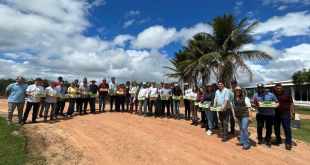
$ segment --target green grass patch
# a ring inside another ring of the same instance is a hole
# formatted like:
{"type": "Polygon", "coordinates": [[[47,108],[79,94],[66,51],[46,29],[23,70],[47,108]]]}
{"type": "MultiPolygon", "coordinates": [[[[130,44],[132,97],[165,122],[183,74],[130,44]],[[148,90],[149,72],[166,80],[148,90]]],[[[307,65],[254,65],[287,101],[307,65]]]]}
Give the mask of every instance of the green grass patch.
{"type": "Polygon", "coordinates": [[[310,108],[301,107],[299,106],[295,106],[295,113],[298,114],[305,114],[310,115],[310,108]]]}
{"type": "Polygon", "coordinates": [[[26,138],[23,136],[15,136],[10,134],[14,131],[20,131],[24,128],[22,126],[13,124],[7,125],[6,123],[6,119],[2,117],[0,117],[0,164],[14,165],[21,164],[27,164],[25,163],[34,164],[43,164],[45,163],[45,159],[41,156],[35,156],[31,155],[26,147],[26,138]]]}

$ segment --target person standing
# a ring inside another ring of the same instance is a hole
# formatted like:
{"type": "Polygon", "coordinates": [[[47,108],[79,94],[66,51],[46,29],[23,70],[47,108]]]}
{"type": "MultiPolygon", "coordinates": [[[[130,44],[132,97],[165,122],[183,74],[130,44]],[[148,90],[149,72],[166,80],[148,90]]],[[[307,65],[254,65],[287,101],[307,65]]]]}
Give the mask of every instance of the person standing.
{"type": "MultiPolygon", "coordinates": [[[[235,126],[235,121],[231,110],[229,114],[230,118],[230,125],[231,131],[227,133],[230,134],[234,134],[235,126]]],[[[231,101],[234,100],[234,92],[233,92],[235,88],[236,88],[238,84],[236,80],[232,80],[231,82],[231,86],[232,88],[230,89],[231,93],[230,99],[231,97],[231,101]]]]}
{"type": "Polygon", "coordinates": [[[274,114],[275,116],[274,108],[278,108],[279,107],[279,103],[275,95],[266,91],[264,84],[260,83],[257,86],[258,89],[258,93],[255,93],[252,98],[252,106],[257,108],[257,112],[256,116],[257,124],[258,144],[258,145],[262,145],[263,143],[263,139],[262,134],[265,121],[266,121],[266,129],[265,144],[268,148],[272,148],[271,147],[270,141],[272,132],[272,127],[274,123],[274,114]],[[255,102],[256,98],[258,102],[261,101],[273,101],[276,103],[276,107],[259,107],[259,105],[256,105],[255,102]]]}
{"type": "Polygon", "coordinates": [[[234,98],[232,101],[232,113],[235,121],[238,122],[240,129],[240,135],[241,137],[239,143],[236,143],[237,146],[243,146],[242,150],[248,150],[250,147],[250,142],[248,128],[249,122],[253,122],[251,108],[251,103],[249,99],[243,95],[243,91],[241,87],[240,88],[239,86],[234,88],[234,98]]]}
{"type": "Polygon", "coordinates": [[[162,117],[160,118],[164,118],[165,112],[165,105],[167,108],[167,119],[170,119],[170,114],[169,116],[170,109],[170,105],[169,107],[170,101],[170,99],[172,95],[172,91],[171,88],[168,87],[169,83],[168,85],[168,82],[164,82],[166,83],[163,85],[165,85],[163,89],[162,87],[160,94],[160,97],[164,96],[168,96],[168,100],[162,100],[162,117]]]}
{"type": "Polygon", "coordinates": [[[135,91],[135,93],[133,94],[131,94],[131,106],[130,108],[131,112],[130,114],[134,113],[133,112],[133,107],[135,104],[135,114],[137,114],[138,100],[137,96],[139,91],[139,86],[137,86],[137,82],[135,80],[133,81],[132,82],[132,86],[130,90],[131,91],[135,91]]]}
{"type": "MultiPolygon", "coordinates": [[[[79,112],[79,106],[80,108],[79,104],[81,103],[80,98],[77,98],[76,101],[76,112],[79,112]]],[[[76,84],[76,88],[79,89],[79,85],[80,87],[78,79],[75,79],[74,81],[76,84]]]]}
{"type": "Polygon", "coordinates": [[[78,89],[76,88],[76,84],[74,81],[71,83],[71,87],[69,87],[67,92],[70,98],[70,100],[68,110],[66,115],[68,116],[66,117],[71,117],[69,116],[73,117],[74,115],[74,107],[76,103],[76,98],[73,98],[72,95],[74,95],[78,94],[78,89]]]}
{"type": "MultiPolygon", "coordinates": [[[[145,99],[148,95],[148,89],[146,87],[146,82],[143,82],[142,87],[139,91],[138,98],[144,97],[145,99]]],[[[147,115],[147,105],[146,98],[145,100],[141,100],[139,101],[139,105],[140,111],[139,116],[142,115],[142,104],[144,107],[144,117],[148,116],[147,115]]]]}
{"type": "MultiPolygon", "coordinates": [[[[174,112],[173,113],[174,109],[174,101],[171,96],[170,101],[170,105],[172,115],[174,112]]],[[[173,80],[170,84],[170,86],[171,92],[173,90],[175,82],[174,84],[173,80]]]]}
{"type": "MultiPolygon", "coordinates": [[[[92,93],[93,94],[97,94],[99,89],[99,87],[95,84],[96,82],[96,80],[92,80],[91,83],[93,84],[89,85],[90,89],[90,90],[92,93]]],[[[89,96],[90,97],[90,101],[91,113],[95,113],[96,112],[95,108],[95,104],[96,98],[92,98],[89,96]]]]}
{"type": "Polygon", "coordinates": [[[12,123],[12,119],[13,113],[16,107],[17,107],[18,113],[18,123],[21,124],[23,115],[23,110],[25,103],[26,91],[28,87],[28,85],[24,84],[24,79],[23,77],[19,77],[15,80],[18,82],[10,84],[6,89],[6,95],[8,95],[8,108],[7,119],[6,117],[7,124],[11,124],[12,123]]]}
{"type": "MultiPolygon", "coordinates": [[[[179,113],[180,100],[174,100],[174,104],[175,112],[174,110],[175,114],[175,121],[176,119],[180,120],[180,111],[179,113]]],[[[179,87],[178,84],[175,84],[173,89],[172,91],[172,95],[175,96],[180,96],[180,99],[182,99],[182,91],[179,87]]]]}
{"type": "Polygon", "coordinates": [[[192,114],[193,112],[192,118],[193,116],[192,121],[194,121],[190,124],[193,125],[195,124],[197,127],[197,119],[198,121],[197,112],[198,106],[195,105],[195,102],[200,102],[200,94],[197,93],[199,93],[198,90],[199,90],[197,86],[195,84],[192,89],[192,92],[188,95],[191,97],[193,97],[197,99],[195,100],[189,100],[190,102],[190,106],[192,114]]]}
{"type": "MultiPolygon", "coordinates": [[[[146,99],[148,112],[148,116],[151,116],[153,114],[150,112],[149,105],[150,101],[150,97],[147,95],[146,99]]],[[[152,84],[148,82],[147,84],[148,94],[150,91],[151,85],[152,84]]]]}
{"type": "MultiPolygon", "coordinates": [[[[207,88],[203,98],[201,102],[204,103],[209,104],[211,107],[214,103],[215,95],[214,86],[211,84],[207,84],[206,88],[207,88]]],[[[206,128],[206,134],[207,132],[208,136],[210,136],[212,135],[213,123],[214,116],[216,112],[215,111],[211,111],[210,108],[205,108],[205,114],[207,118],[208,124],[208,128],[206,128]]]]}
{"type": "Polygon", "coordinates": [[[228,124],[229,114],[231,110],[230,99],[230,90],[224,87],[224,83],[223,81],[219,81],[218,84],[219,89],[216,92],[213,106],[222,106],[221,111],[219,111],[219,115],[223,131],[223,137],[222,142],[226,142],[228,139],[228,124]]]}
{"type": "Polygon", "coordinates": [[[149,88],[149,92],[148,95],[150,100],[149,103],[149,108],[150,114],[152,114],[153,104],[154,106],[154,118],[158,117],[157,116],[157,100],[159,96],[158,88],[156,87],[156,83],[154,80],[152,83],[152,87],[149,88]],[[158,97],[151,97],[152,95],[156,95],[158,97]]]}
{"type": "Polygon", "coordinates": [[[39,123],[36,120],[37,116],[38,106],[39,106],[40,98],[38,97],[34,97],[35,94],[40,93],[44,93],[44,88],[40,85],[42,80],[40,79],[42,78],[36,78],[35,80],[35,84],[28,86],[27,90],[26,91],[27,99],[27,103],[26,108],[22,122],[19,124],[23,125],[26,124],[27,119],[30,111],[33,106],[32,120],[32,123],[39,123]]]}
{"type": "MultiPolygon", "coordinates": [[[[195,111],[195,108],[193,112],[192,110],[192,121],[191,125],[193,125],[197,126],[198,124],[198,114],[197,114],[199,110],[202,114],[203,113],[202,110],[203,108],[198,107],[195,111]]],[[[201,86],[198,90],[198,96],[197,94],[199,101],[200,102],[202,101],[205,94],[204,88],[202,87],[201,86]]],[[[203,121],[203,117],[201,120],[203,121]]]]}
{"type": "Polygon", "coordinates": [[[131,88],[130,81],[127,81],[126,84],[126,88],[127,94],[125,98],[126,106],[126,112],[129,112],[130,107],[128,106],[132,104],[130,102],[131,100],[131,96],[129,92],[131,88]]]}
{"type": "Polygon", "coordinates": [[[78,90],[78,94],[80,94],[81,102],[79,110],[80,110],[80,115],[82,115],[82,108],[84,104],[84,114],[89,114],[85,111],[87,110],[88,100],[89,95],[85,95],[84,93],[86,92],[90,92],[90,86],[89,86],[87,81],[83,81],[83,85],[81,87],[81,84],[78,90]]]}
{"type": "MultiPolygon", "coordinates": [[[[63,111],[65,106],[65,100],[67,99],[63,99],[57,98],[57,106],[55,115],[57,119],[58,114],[59,115],[63,115],[63,111]]],[[[57,87],[60,92],[60,94],[64,95],[67,94],[67,87],[64,86],[64,81],[60,81],[59,84],[61,85],[57,86],[57,87]]]]}
{"type": "MultiPolygon", "coordinates": [[[[45,100],[46,98],[45,97],[41,97],[38,109],[37,113],[38,111],[39,113],[39,117],[43,117],[43,114],[45,106],[45,100]],[[39,111],[40,108],[40,113],[39,111]]],[[[41,85],[44,89],[45,90],[48,86],[49,88],[48,82],[47,84],[47,80],[48,79],[44,78],[43,77],[41,85]]]]}
{"type": "Polygon", "coordinates": [[[281,123],[284,130],[285,135],[286,139],[285,140],[286,144],[286,148],[287,150],[291,150],[292,146],[291,147],[292,139],[292,135],[290,125],[291,127],[291,120],[295,120],[295,106],[293,102],[293,100],[290,94],[286,92],[283,91],[283,87],[280,83],[275,85],[275,90],[274,94],[277,99],[279,102],[279,107],[275,109],[275,117],[274,128],[276,137],[276,141],[272,142],[273,145],[277,145],[282,144],[282,140],[280,132],[281,123]]]}
{"type": "Polygon", "coordinates": [[[162,88],[163,90],[164,82],[162,82],[161,81],[160,86],[158,90],[159,96],[157,100],[157,110],[156,110],[158,114],[156,115],[162,116],[162,101],[160,96],[161,90],[162,88]]]}
{"type": "MultiPolygon", "coordinates": [[[[112,112],[113,107],[113,103],[115,100],[115,106],[116,108],[117,101],[116,97],[117,97],[115,93],[116,92],[110,94],[110,112],[112,112]]],[[[115,83],[115,78],[113,77],[112,76],[111,81],[109,85],[109,89],[114,89],[112,90],[116,91],[118,87],[118,83],[116,81],[115,83]]]]}
{"type": "Polygon", "coordinates": [[[122,81],[120,84],[120,87],[117,88],[116,93],[117,97],[115,98],[117,99],[116,104],[117,102],[116,107],[116,111],[119,112],[120,112],[120,106],[122,106],[122,110],[121,113],[125,112],[124,111],[124,106],[125,100],[127,93],[126,88],[125,90],[124,84],[122,81]],[[117,94],[117,92],[123,92],[123,94],[117,94]]]}
{"type": "Polygon", "coordinates": [[[109,86],[106,82],[106,80],[104,77],[103,82],[103,83],[99,85],[99,112],[101,112],[101,106],[102,108],[102,112],[106,112],[105,109],[105,108],[107,97],[109,86]],[[105,89],[108,91],[100,91],[100,89],[105,89]]]}
{"type": "MultiPolygon", "coordinates": [[[[191,102],[193,102],[188,99],[184,99],[185,111],[185,120],[190,120],[191,103],[191,102]]],[[[189,84],[187,83],[185,83],[184,86],[184,91],[183,95],[186,97],[189,97],[191,95],[192,91],[193,90],[189,88],[189,84]]],[[[192,106],[194,106],[193,104],[192,106]]]]}
{"type": "Polygon", "coordinates": [[[44,116],[44,120],[45,122],[47,121],[47,117],[50,106],[52,107],[52,109],[50,115],[50,120],[54,120],[54,117],[53,119],[55,112],[55,111],[57,104],[57,97],[51,95],[54,94],[60,94],[59,88],[55,87],[55,83],[54,81],[50,81],[50,86],[45,89],[44,93],[46,93],[45,106],[46,104],[44,116]]]}
{"type": "MultiPolygon", "coordinates": [[[[63,81],[63,79],[60,75],[60,77],[58,77],[58,82],[55,83],[55,86],[59,86],[60,85],[60,81],[63,81]]],[[[66,86],[65,83],[64,86],[66,86]]]]}

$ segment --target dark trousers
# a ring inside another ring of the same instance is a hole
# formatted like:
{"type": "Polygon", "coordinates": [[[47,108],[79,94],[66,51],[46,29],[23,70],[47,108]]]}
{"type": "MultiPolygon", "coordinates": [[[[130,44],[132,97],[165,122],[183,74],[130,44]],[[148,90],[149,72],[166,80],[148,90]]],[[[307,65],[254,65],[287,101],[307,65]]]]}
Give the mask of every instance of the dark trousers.
{"type": "Polygon", "coordinates": [[[191,102],[187,99],[184,100],[185,108],[185,118],[189,117],[190,119],[190,115],[191,109],[190,110],[191,102]]]}
{"type": "Polygon", "coordinates": [[[26,122],[30,111],[33,106],[32,121],[36,121],[38,108],[39,108],[39,102],[35,103],[26,101],[28,102],[27,103],[23,119],[24,122],[26,122]]]}
{"type": "Polygon", "coordinates": [[[223,138],[228,138],[228,126],[229,114],[231,110],[230,107],[229,109],[225,109],[227,110],[222,112],[220,110],[219,115],[219,117],[220,119],[223,132],[223,138]]]}
{"type": "Polygon", "coordinates": [[[76,103],[76,98],[71,98],[70,100],[69,107],[67,113],[67,115],[72,115],[74,112],[74,107],[76,103]]]}
{"type": "Polygon", "coordinates": [[[235,121],[234,120],[232,111],[231,110],[229,114],[230,120],[230,127],[232,132],[234,132],[235,128],[235,121]]]}
{"type": "Polygon", "coordinates": [[[149,99],[149,113],[153,114],[152,113],[153,107],[154,105],[154,116],[158,115],[157,114],[156,109],[157,111],[157,100],[153,100],[149,99]]]}
{"type": "Polygon", "coordinates": [[[126,109],[127,111],[131,109],[130,108],[131,102],[130,104],[131,100],[131,97],[130,96],[128,97],[129,96],[125,97],[126,101],[126,109]]]}
{"type": "Polygon", "coordinates": [[[80,102],[79,107],[80,105],[79,110],[81,114],[82,112],[82,107],[84,104],[84,113],[86,113],[86,111],[88,103],[88,98],[80,98],[80,102]]]}
{"type": "Polygon", "coordinates": [[[55,114],[56,116],[56,118],[59,114],[62,115],[63,113],[63,112],[65,105],[65,101],[57,101],[57,105],[55,114]]]}
{"type": "Polygon", "coordinates": [[[116,99],[116,111],[120,112],[120,106],[122,106],[122,112],[124,112],[124,108],[125,98],[127,97],[121,97],[117,96],[116,99]]]}
{"type": "Polygon", "coordinates": [[[80,109],[79,110],[81,102],[81,98],[77,98],[76,103],[76,111],[77,113],[80,109]]]}
{"type": "Polygon", "coordinates": [[[282,140],[280,132],[281,125],[282,123],[282,127],[283,127],[286,139],[286,144],[291,144],[292,140],[292,135],[290,126],[291,124],[290,115],[283,115],[285,116],[276,115],[274,121],[274,127],[276,138],[279,142],[280,141],[282,140]]]}
{"type": "Polygon", "coordinates": [[[164,117],[165,111],[165,105],[167,108],[167,115],[168,117],[170,112],[170,108],[169,104],[170,106],[170,101],[168,100],[162,100],[162,114],[164,117]]]}
{"type": "Polygon", "coordinates": [[[133,107],[135,104],[135,113],[137,113],[138,101],[137,97],[135,100],[135,102],[133,102],[134,97],[131,97],[131,106],[130,109],[132,114],[133,112],[133,107]]]}
{"type": "Polygon", "coordinates": [[[170,99],[169,102],[170,100],[171,113],[173,113],[174,106],[173,103],[174,101],[171,97],[170,99]]]}
{"type": "Polygon", "coordinates": [[[96,98],[90,98],[90,104],[91,112],[95,112],[95,104],[96,98]]]}
{"type": "Polygon", "coordinates": [[[115,108],[117,103],[116,96],[111,96],[110,94],[110,110],[111,112],[113,108],[113,104],[115,100],[115,108]]]}
{"type": "Polygon", "coordinates": [[[264,115],[258,114],[256,115],[257,125],[257,129],[258,139],[261,140],[263,139],[262,134],[264,126],[265,120],[266,122],[266,133],[265,142],[270,142],[272,131],[272,127],[274,123],[274,115],[264,115]]]}
{"type": "Polygon", "coordinates": [[[156,112],[157,110],[157,115],[162,115],[162,100],[161,99],[157,99],[157,108],[156,112]]]}

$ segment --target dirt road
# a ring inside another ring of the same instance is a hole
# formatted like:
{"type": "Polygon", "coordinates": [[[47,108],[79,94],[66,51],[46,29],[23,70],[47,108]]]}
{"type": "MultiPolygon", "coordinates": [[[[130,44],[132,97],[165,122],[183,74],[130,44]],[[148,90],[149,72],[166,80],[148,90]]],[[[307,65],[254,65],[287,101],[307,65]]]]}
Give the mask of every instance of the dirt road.
{"type": "MultiPolygon", "coordinates": [[[[153,118],[154,117],[144,117],[126,113],[107,112],[99,114],[77,115],[72,118],[60,117],[57,121],[53,122],[44,123],[39,119],[40,123],[36,124],[26,124],[25,126],[30,132],[30,141],[29,145],[33,151],[41,151],[43,155],[47,157],[47,162],[51,164],[157,164],[310,164],[310,146],[304,143],[294,140],[294,145],[291,152],[286,150],[284,144],[270,148],[256,145],[256,132],[254,128],[250,128],[251,136],[251,149],[247,151],[243,151],[240,147],[235,146],[240,136],[238,138],[239,130],[235,136],[229,136],[229,141],[223,143],[219,137],[221,134],[221,130],[217,130],[212,136],[207,136],[204,130],[198,126],[191,126],[189,121],[181,120],[153,118]]],[[[7,100],[0,100],[0,114],[5,115],[7,111],[7,100]]],[[[181,109],[181,113],[184,114],[184,109],[181,109]]]]}

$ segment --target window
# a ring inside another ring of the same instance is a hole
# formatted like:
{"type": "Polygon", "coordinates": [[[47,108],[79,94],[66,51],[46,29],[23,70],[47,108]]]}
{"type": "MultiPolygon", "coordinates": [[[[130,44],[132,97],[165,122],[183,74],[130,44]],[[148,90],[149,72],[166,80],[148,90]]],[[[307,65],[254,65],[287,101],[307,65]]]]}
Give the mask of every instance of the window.
{"type": "Polygon", "coordinates": [[[307,101],[308,100],[307,97],[308,93],[307,95],[308,92],[306,88],[304,86],[301,90],[302,97],[302,101],[307,101]]]}
{"type": "Polygon", "coordinates": [[[295,100],[300,101],[301,100],[301,96],[300,89],[294,89],[295,96],[295,100]]]}
{"type": "Polygon", "coordinates": [[[289,86],[284,86],[286,87],[282,87],[284,88],[283,91],[289,93],[291,96],[291,87],[289,86]]]}

